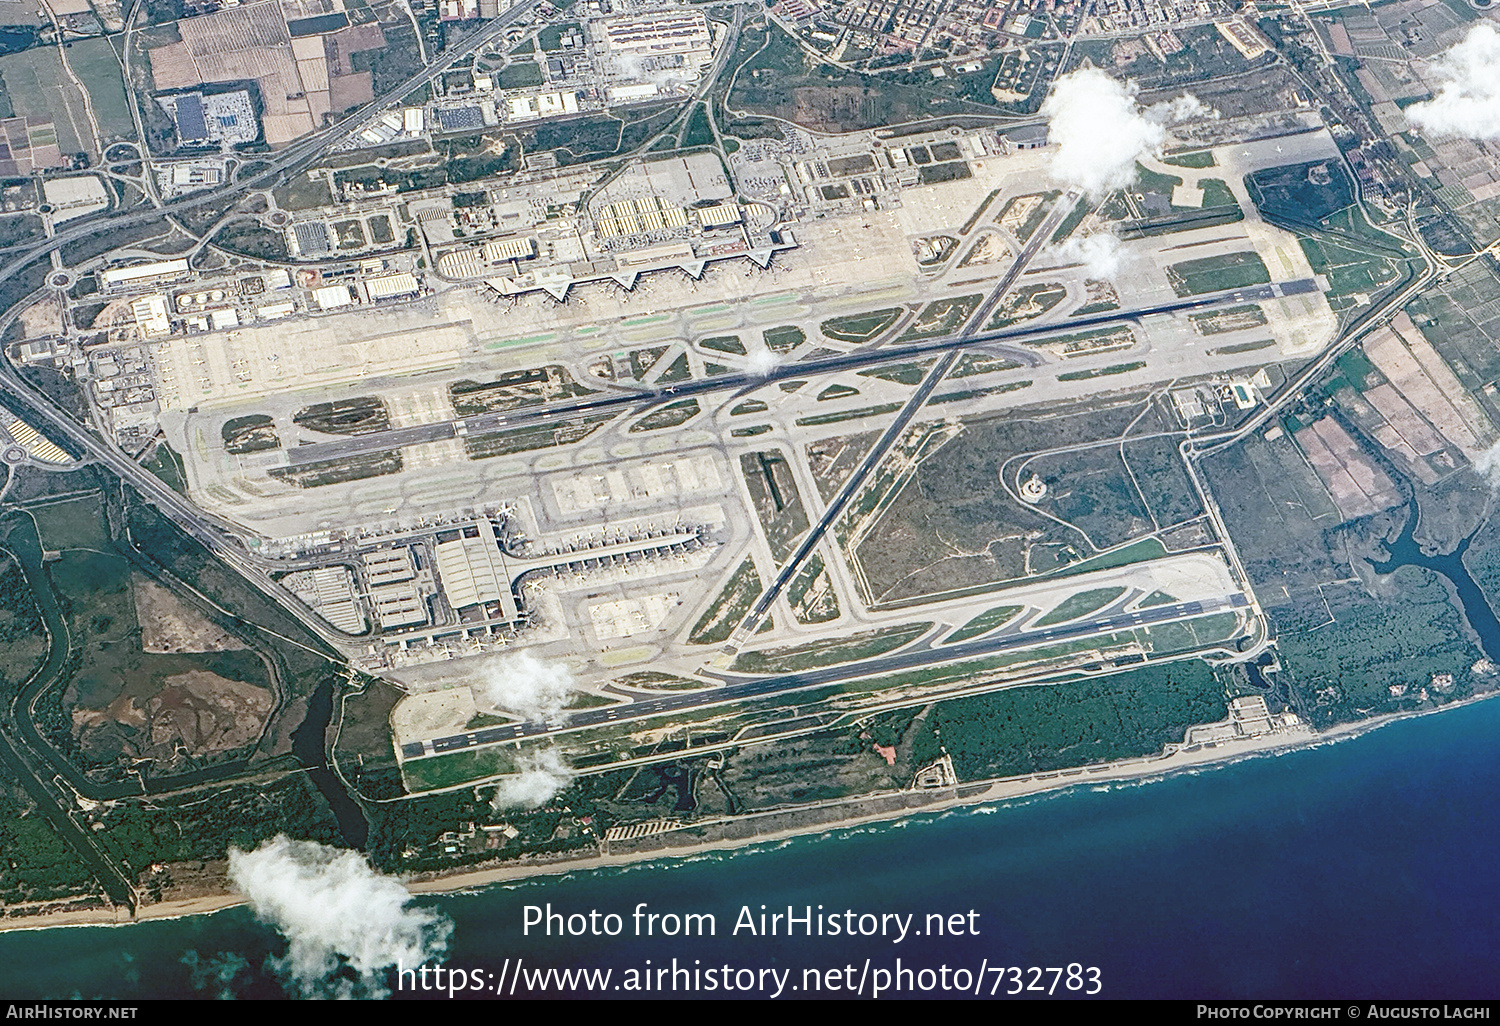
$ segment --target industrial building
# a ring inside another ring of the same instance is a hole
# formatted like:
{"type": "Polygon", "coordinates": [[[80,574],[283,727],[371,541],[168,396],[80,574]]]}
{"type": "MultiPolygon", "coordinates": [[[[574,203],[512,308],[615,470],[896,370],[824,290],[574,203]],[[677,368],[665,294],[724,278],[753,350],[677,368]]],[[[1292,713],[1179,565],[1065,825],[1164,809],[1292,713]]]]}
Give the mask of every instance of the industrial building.
{"type": "Polygon", "coordinates": [[[293,240],[298,256],[320,256],[332,252],[332,241],[327,225],[321,221],[307,221],[293,225],[293,240]]]}
{"type": "Polygon", "coordinates": [[[660,86],[654,82],[645,82],[614,86],[609,87],[607,94],[610,102],[620,104],[645,101],[656,97],[660,92],[660,86]]]}
{"type": "Polygon", "coordinates": [[[416,587],[411,584],[390,585],[372,589],[370,595],[372,607],[381,629],[388,630],[425,625],[429,622],[427,604],[416,587]]]}
{"type": "Polygon", "coordinates": [[[706,229],[725,228],[740,224],[743,220],[743,213],[739,205],[733,202],[726,202],[699,209],[695,213],[700,226],[706,229]]]}
{"type": "Polygon", "coordinates": [[[416,296],[421,289],[414,275],[408,272],[397,272],[369,278],[364,283],[368,297],[373,302],[388,299],[416,296]]]}
{"type": "Polygon", "coordinates": [[[362,557],[365,569],[365,575],[372,588],[395,583],[410,581],[416,577],[416,571],[410,549],[405,547],[366,553],[362,557]]]}
{"type": "Polygon", "coordinates": [[[171,329],[165,296],[157,293],[132,299],[130,303],[131,315],[143,339],[150,339],[169,334],[171,329]]]}
{"type": "Polygon", "coordinates": [[[437,260],[437,268],[440,273],[451,278],[477,277],[487,273],[491,266],[508,262],[534,259],[538,252],[536,239],[530,236],[493,238],[480,246],[466,247],[440,255],[437,260]]]}
{"type": "Polygon", "coordinates": [[[328,310],[352,305],[354,301],[348,285],[331,285],[313,289],[313,297],[319,309],[328,310]]]}
{"type": "Polygon", "coordinates": [[[173,117],[181,144],[185,146],[200,146],[214,144],[233,146],[253,142],[260,136],[260,128],[249,93],[244,89],[207,95],[197,92],[158,97],[162,107],[173,117]]]}
{"type": "Polygon", "coordinates": [[[349,634],[362,633],[367,625],[355,599],[353,577],[350,570],[343,566],[329,566],[290,574],[282,581],[283,585],[334,627],[349,634]]]}
{"type": "Polygon", "coordinates": [[[486,608],[487,620],[497,617],[514,621],[518,615],[515,599],[493,523],[486,520],[463,528],[459,537],[440,541],[435,546],[436,567],[444,596],[453,609],[462,613],[477,606],[492,607],[498,604],[498,609],[486,608]]]}
{"type": "Polygon", "coordinates": [[[602,23],[604,41],[611,53],[663,55],[687,53],[693,51],[709,49],[711,38],[706,18],[700,10],[680,10],[613,18],[602,23]]]}
{"type": "Polygon", "coordinates": [[[364,553],[362,557],[365,579],[369,587],[370,606],[382,631],[426,625],[431,620],[426,595],[431,593],[430,575],[423,571],[420,576],[410,547],[401,546],[393,548],[364,553]]]}
{"type": "Polygon", "coordinates": [[[1020,126],[1001,133],[999,136],[1004,152],[1008,154],[1016,151],[1038,149],[1045,147],[1048,143],[1049,134],[1047,125],[1042,124],[1020,126]]]}
{"type": "Polygon", "coordinates": [[[532,237],[506,237],[487,241],[483,247],[485,259],[493,264],[509,260],[533,259],[537,252],[536,240],[532,237]]]}
{"type": "Polygon", "coordinates": [[[184,259],[170,260],[109,269],[101,273],[101,281],[105,289],[120,288],[137,288],[153,284],[179,280],[188,276],[189,270],[188,260],[184,259]]]}
{"type": "Polygon", "coordinates": [[[572,114],[580,111],[576,91],[543,93],[538,95],[513,97],[508,99],[508,116],[510,121],[521,121],[572,114]]]}
{"type": "Polygon", "coordinates": [[[688,223],[686,211],[681,207],[663,202],[658,196],[647,196],[629,200],[622,200],[600,207],[596,213],[596,225],[601,238],[635,235],[685,227],[688,223]]]}

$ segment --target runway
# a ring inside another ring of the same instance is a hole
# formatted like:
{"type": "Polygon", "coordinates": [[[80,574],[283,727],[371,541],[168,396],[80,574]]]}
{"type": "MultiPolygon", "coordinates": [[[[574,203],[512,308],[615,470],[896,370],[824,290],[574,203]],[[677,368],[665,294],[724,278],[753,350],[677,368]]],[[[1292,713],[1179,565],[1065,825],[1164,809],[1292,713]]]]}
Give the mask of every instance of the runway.
{"type": "Polygon", "coordinates": [[[1136,310],[1118,311],[1071,319],[1065,324],[1030,325],[968,335],[952,335],[907,345],[867,349],[779,366],[766,374],[733,373],[656,389],[623,392],[449,421],[387,430],[343,439],[297,446],[286,453],[291,466],[346,459],[407,446],[505,430],[543,421],[557,420],[702,395],[748,390],[776,382],[879,365],[947,351],[980,348],[1007,356],[1026,366],[1038,366],[1044,361],[1035,351],[1004,343],[1056,334],[1068,334],[1098,326],[1223,305],[1232,305],[1316,292],[1316,281],[1301,279],[1212,294],[1136,310]]]}
{"type": "Polygon", "coordinates": [[[401,751],[405,758],[444,754],[485,745],[546,736],[599,725],[622,722],[789,693],[843,681],[999,653],[1011,650],[1249,607],[1247,596],[1238,593],[1218,599],[1179,603],[1091,617],[1046,629],[1003,629],[989,637],[951,645],[908,649],[899,653],[853,663],[783,675],[731,682],[709,691],[642,699],[623,705],[580,710],[565,714],[555,721],[529,721],[405,744],[401,751]]]}

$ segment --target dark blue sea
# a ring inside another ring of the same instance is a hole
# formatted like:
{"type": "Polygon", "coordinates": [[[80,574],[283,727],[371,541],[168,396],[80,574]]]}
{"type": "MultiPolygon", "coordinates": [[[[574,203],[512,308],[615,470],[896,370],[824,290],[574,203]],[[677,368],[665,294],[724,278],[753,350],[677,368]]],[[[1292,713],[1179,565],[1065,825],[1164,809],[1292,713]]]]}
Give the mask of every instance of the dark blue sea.
{"type": "MultiPolygon", "coordinates": [[[[742,969],[791,971],[784,997],[814,968],[841,985],[863,975],[867,995],[879,969],[933,970],[909,981],[918,988],[947,966],[950,984],[995,966],[1096,968],[1104,997],[1500,997],[1500,700],[1393,723],[1345,740],[1139,783],[1079,788],[1021,801],[800,838],[747,850],[539,880],[423,900],[452,918],[448,968],[513,977],[516,959],[531,969],[610,968],[613,987],[631,971],[677,966],[744,983],[742,969]],[[823,905],[822,914],[912,914],[919,930],[929,914],[958,915],[967,935],[848,938],[733,935],[742,905],[755,914],[823,905]],[[549,904],[560,913],[618,913],[625,928],[619,937],[523,937],[523,906],[549,904]],[[718,926],[714,937],[636,938],[630,915],[639,902],[655,913],[712,913],[718,926]]],[[[75,928],[0,934],[0,996],[134,998],[215,994],[278,996],[283,985],[267,959],[282,948],[282,938],[240,908],[209,916],[115,928],[75,928]]],[[[982,993],[1013,988],[1013,977],[985,972],[982,993]]]]}

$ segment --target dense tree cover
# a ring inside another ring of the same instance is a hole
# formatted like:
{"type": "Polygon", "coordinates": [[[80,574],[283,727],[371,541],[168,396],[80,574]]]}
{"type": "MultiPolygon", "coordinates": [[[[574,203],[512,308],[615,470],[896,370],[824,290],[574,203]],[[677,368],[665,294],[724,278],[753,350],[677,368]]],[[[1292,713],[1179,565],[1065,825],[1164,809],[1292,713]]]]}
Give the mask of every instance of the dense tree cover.
{"type": "Polygon", "coordinates": [[[12,795],[0,793],[0,904],[47,900],[92,890],[95,885],[93,877],[71,848],[57,833],[54,827],[29,807],[29,803],[12,795]]]}
{"type": "Polygon", "coordinates": [[[19,565],[11,561],[0,572],[0,644],[11,643],[23,637],[35,636],[41,629],[42,622],[25,575],[19,565]]]}
{"type": "Polygon", "coordinates": [[[305,774],[294,772],[269,783],[253,782],[230,786],[210,794],[196,793],[176,803],[158,799],[148,804],[118,801],[97,815],[96,821],[105,824],[97,835],[105,846],[137,873],[153,863],[224,857],[232,846],[246,851],[281,832],[297,838],[335,844],[341,840],[329,808],[305,774]]]}
{"type": "Polygon", "coordinates": [[[916,741],[916,762],[920,765],[946,749],[961,780],[1043,771],[1157,753],[1166,743],[1182,741],[1188,725],[1224,719],[1226,712],[1225,692],[1209,667],[1197,660],[1136,669],[1102,678],[1018,688],[938,703],[926,720],[933,730],[916,741]]]}
{"type": "Polygon", "coordinates": [[[1474,665],[1482,654],[1465,633],[1462,617],[1437,574],[1413,567],[1398,569],[1390,593],[1373,599],[1358,585],[1323,588],[1328,607],[1296,610],[1281,607],[1273,611],[1279,631],[1278,645],[1284,665],[1301,700],[1300,707],[1317,727],[1416,706],[1427,699],[1439,702],[1472,694],[1474,665]]]}
{"type": "Polygon", "coordinates": [[[665,795],[657,774],[673,772],[675,765],[618,771],[576,778],[538,809],[496,808],[494,788],[481,787],[414,798],[371,807],[369,853],[373,864],[386,870],[411,872],[437,869],[456,864],[593,847],[611,823],[634,806],[653,805],[665,795]],[[501,850],[469,850],[458,854],[444,853],[439,839],[444,832],[461,830],[467,823],[511,825],[520,833],[501,850]],[[577,823],[589,819],[591,832],[574,831],[568,836],[559,836],[559,825],[577,823]]]}

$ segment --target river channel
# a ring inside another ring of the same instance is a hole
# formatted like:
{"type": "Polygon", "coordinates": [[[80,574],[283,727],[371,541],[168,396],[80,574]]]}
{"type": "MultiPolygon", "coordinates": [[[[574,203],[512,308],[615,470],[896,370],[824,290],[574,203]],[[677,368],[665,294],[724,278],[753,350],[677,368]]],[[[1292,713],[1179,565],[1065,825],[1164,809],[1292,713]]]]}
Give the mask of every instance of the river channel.
{"type": "Polygon", "coordinates": [[[1370,562],[1376,573],[1383,575],[1391,573],[1402,566],[1418,566],[1438,573],[1452,583],[1468,623],[1477,635],[1481,649],[1492,662],[1500,663],[1500,621],[1484,594],[1462,562],[1474,535],[1464,538],[1450,554],[1438,555],[1424,553],[1412,536],[1418,520],[1415,504],[1399,538],[1387,544],[1388,559],[1382,563],[1370,562]]]}

